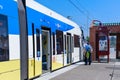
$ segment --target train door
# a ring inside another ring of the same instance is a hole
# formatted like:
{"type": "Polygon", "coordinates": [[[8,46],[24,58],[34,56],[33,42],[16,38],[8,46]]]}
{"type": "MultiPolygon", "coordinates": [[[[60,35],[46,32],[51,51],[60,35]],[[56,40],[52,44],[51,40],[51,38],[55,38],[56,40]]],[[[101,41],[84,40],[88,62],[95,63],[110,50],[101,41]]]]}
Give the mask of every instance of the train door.
{"type": "Polygon", "coordinates": [[[59,30],[57,30],[56,33],[56,47],[57,51],[56,58],[56,64],[55,65],[57,69],[63,67],[63,51],[64,47],[63,42],[63,32],[59,30]]]}
{"type": "Polygon", "coordinates": [[[82,58],[81,47],[81,40],[79,38],[79,46],[80,44],[79,49],[79,61],[83,60],[82,59],[81,56],[82,58]]]}
{"type": "Polygon", "coordinates": [[[33,23],[32,26],[32,36],[28,36],[29,42],[28,46],[29,44],[29,67],[28,65],[29,69],[28,67],[29,71],[29,79],[35,77],[35,76],[39,76],[41,73],[41,64],[40,60],[41,62],[40,53],[40,32],[39,28],[35,28],[33,23]]]}
{"type": "Polygon", "coordinates": [[[67,64],[67,35],[64,35],[64,53],[63,58],[64,60],[63,65],[66,66],[67,64]]]}
{"type": "Polygon", "coordinates": [[[74,62],[76,62],[80,61],[81,57],[81,53],[80,48],[81,50],[80,43],[80,39],[79,35],[74,35],[74,53],[76,53],[72,55],[74,56],[72,56],[74,60],[74,62]]]}
{"type": "Polygon", "coordinates": [[[71,62],[71,56],[72,58],[71,49],[71,34],[67,34],[67,42],[66,46],[67,58],[67,64],[70,64],[71,62]]]}
{"type": "Polygon", "coordinates": [[[51,68],[50,61],[50,51],[51,53],[50,48],[51,50],[50,43],[50,30],[42,29],[42,73],[50,72],[50,66],[51,68]]]}

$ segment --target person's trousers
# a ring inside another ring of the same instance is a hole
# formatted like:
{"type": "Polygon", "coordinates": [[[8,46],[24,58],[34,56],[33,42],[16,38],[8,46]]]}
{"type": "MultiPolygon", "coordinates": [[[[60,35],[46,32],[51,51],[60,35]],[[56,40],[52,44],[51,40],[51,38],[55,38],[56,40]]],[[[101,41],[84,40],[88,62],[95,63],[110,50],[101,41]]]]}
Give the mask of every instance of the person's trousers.
{"type": "Polygon", "coordinates": [[[85,55],[85,65],[87,65],[89,61],[89,65],[91,65],[91,52],[88,59],[85,55]]]}

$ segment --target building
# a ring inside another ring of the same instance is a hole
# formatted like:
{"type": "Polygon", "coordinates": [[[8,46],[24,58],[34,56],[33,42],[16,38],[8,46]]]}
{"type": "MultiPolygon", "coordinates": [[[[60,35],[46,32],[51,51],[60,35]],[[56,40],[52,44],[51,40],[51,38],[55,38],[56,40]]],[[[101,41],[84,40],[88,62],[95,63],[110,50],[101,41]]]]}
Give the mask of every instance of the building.
{"type": "Polygon", "coordinates": [[[96,45],[97,46],[96,42],[97,40],[97,36],[96,38],[98,27],[103,26],[103,27],[107,27],[109,31],[109,36],[116,36],[116,59],[119,59],[120,57],[120,23],[106,23],[98,24],[102,22],[97,23],[99,22],[95,23],[93,22],[90,28],[90,43],[93,48],[92,60],[97,60],[97,54],[96,47],[97,49],[96,45]]]}

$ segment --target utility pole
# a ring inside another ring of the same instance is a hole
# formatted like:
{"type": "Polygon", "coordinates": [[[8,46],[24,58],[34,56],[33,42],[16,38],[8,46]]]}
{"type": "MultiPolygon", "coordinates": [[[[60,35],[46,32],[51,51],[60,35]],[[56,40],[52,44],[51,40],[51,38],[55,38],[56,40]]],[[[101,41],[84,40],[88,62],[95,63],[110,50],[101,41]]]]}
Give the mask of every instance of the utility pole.
{"type": "Polygon", "coordinates": [[[88,30],[87,32],[87,36],[85,37],[89,37],[89,13],[90,12],[86,11],[86,20],[87,18],[86,22],[86,26],[88,30]]]}
{"type": "Polygon", "coordinates": [[[17,0],[18,4],[18,8],[19,20],[19,25],[20,29],[19,27],[20,31],[20,79],[23,80],[28,80],[28,32],[27,25],[26,10],[26,0],[17,0]]]}

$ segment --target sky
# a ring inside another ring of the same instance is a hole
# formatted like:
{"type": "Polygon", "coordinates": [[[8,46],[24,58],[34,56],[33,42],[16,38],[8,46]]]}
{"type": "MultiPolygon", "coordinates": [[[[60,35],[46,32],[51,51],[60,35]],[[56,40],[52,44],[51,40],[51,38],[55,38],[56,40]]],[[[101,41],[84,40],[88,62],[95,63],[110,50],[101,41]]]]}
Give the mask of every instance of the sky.
{"type": "Polygon", "coordinates": [[[52,10],[60,14],[65,17],[70,16],[70,19],[76,23],[82,28],[84,32],[84,37],[89,36],[89,31],[90,25],[93,19],[94,20],[98,20],[102,22],[103,23],[115,23],[120,22],[120,0],[34,0],[36,1],[52,10]]]}

